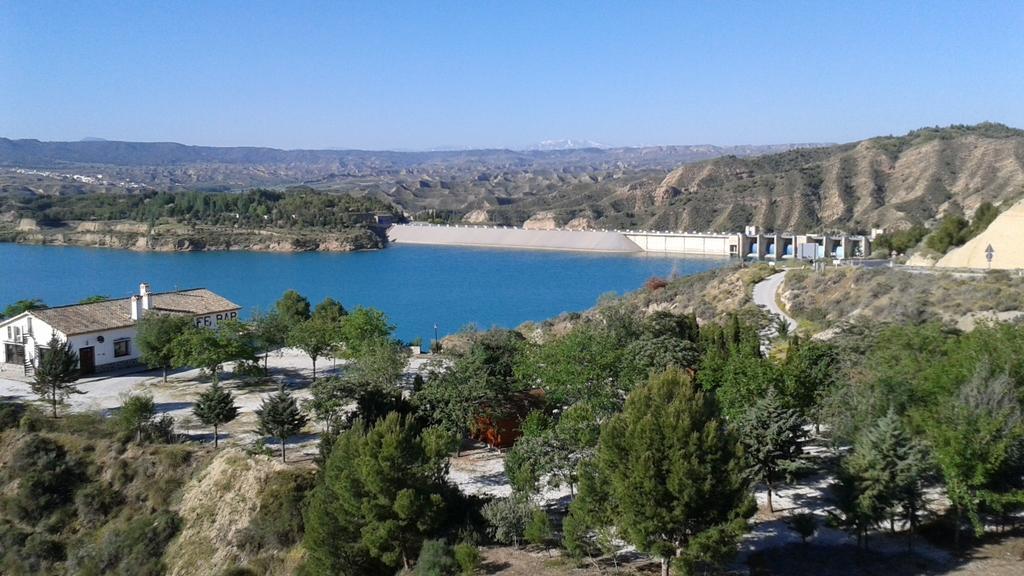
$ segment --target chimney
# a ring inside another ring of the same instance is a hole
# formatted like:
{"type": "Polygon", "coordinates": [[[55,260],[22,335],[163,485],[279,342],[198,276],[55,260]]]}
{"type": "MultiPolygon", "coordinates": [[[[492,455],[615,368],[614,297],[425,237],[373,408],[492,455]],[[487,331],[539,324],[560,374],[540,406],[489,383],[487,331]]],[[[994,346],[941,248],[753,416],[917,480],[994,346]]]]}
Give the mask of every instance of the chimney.
{"type": "Polygon", "coordinates": [[[149,283],[141,283],[140,288],[141,306],[143,310],[149,310],[151,306],[150,295],[151,295],[149,283]]]}
{"type": "Polygon", "coordinates": [[[138,320],[141,318],[143,309],[141,296],[133,295],[130,299],[130,311],[132,320],[138,320]]]}

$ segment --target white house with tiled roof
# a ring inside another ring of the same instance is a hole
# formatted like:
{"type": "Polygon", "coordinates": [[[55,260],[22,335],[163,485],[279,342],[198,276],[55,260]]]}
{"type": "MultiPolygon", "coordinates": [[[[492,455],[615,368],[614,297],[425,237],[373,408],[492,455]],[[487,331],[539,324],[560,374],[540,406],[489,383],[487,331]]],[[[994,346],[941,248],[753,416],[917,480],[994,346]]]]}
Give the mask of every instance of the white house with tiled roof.
{"type": "Polygon", "coordinates": [[[195,289],[156,293],[151,292],[148,284],[142,283],[138,295],[125,298],[27,311],[0,322],[0,363],[26,368],[34,365],[39,349],[45,347],[55,332],[60,340],[69,341],[80,358],[80,371],[85,374],[137,365],[140,353],[136,344],[137,321],[147,313],[160,313],[192,316],[197,326],[215,327],[220,320],[238,318],[240,306],[206,289],[195,289]]]}

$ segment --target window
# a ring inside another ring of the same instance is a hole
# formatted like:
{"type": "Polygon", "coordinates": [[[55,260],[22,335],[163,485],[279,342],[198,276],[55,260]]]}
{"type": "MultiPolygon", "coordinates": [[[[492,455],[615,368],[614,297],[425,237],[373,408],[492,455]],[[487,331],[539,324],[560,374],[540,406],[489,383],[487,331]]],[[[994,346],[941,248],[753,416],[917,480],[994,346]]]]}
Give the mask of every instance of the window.
{"type": "Polygon", "coordinates": [[[130,340],[126,338],[122,339],[114,340],[114,356],[119,357],[128,356],[130,353],[130,345],[129,347],[130,340]]]}

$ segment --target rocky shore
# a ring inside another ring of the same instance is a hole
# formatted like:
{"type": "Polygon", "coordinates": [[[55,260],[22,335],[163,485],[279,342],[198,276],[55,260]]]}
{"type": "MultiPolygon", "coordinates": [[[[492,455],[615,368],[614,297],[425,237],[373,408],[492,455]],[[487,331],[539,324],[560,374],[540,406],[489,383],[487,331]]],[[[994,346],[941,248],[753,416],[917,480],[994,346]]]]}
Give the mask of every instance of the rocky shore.
{"type": "Polygon", "coordinates": [[[144,223],[123,221],[101,222],[68,222],[58,226],[45,226],[29,219],[22,219],[15,223],[0,223],[0,241],[25,244],[113,248],[140,251],[180,252],[199,251],[224,251],[229,250],[275,252],[343,252],[383,248],[386,243],[384,235],[369,228],[352,228],[340,230],[307,229],[299,230],[269,228],[261,229],[231,228],[199,225],[165,224],[150,226],[144,223]]]}

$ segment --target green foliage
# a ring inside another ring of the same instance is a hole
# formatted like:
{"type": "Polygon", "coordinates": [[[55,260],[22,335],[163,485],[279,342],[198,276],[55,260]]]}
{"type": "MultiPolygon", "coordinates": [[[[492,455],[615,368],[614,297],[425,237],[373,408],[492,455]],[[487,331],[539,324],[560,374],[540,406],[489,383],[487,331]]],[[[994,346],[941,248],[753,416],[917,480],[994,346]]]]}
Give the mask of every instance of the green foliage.
{"type": "Polygon", "coordinates": [[[300,409],[293,396],[284,390],[264,398],[260,407],[255,410],[258,422],[258,432],[279,439],[282,462],[286,460],[286,452],[285,443],[288,438],[297,434],[301,431],[307,422],[307,418],[300,409]]]}
{"type": "Polygon", "coordinates": [[[491,537],[497,542],[518,547],[525,535],[526,529],[532,516],[533,508],[526,495],[514,493],[512,496],[494,499],[483,506],[481,512],[487,524],[491,537]]]}
{"type": "Polygon", "coordinates": [[[523,337],[515,332],[501,330],[490,332],[477,337],[465,355],[455,357],[448,363],[442,362],[431,367],[428,379],[420,391],[415,394],[414,401],[423,415],[432,423],[443,428],[461,440],[479,416],[489,413],[500,415],[508,411],[516,393],[522,391],[522,387],[515,374],[525,343],[523,337]]]}
{"type": "Polygon", "coordinates": [[[958,518],[965,513],[979,536],[983,532],[984,524],[979,514],[982,503],[988,496],[993,485],[1002,477],[1015,473],[1024,452],[1024,417],[1018,392],[1008,375],[992,372],[989,366],[981,365],[973,376],[960,390],[955,399],[943,406],[927,428],[935,459],[945,481],[947,492],[958,518]]]}
{"type": "Polygon", "coordinates": [[[58,406],[64,404],[67,398],[72,394],[81,394],[85,393],[73,384],[79,375],[78,362],[78,355],[72,348],[69,342],[60,340],[54,333],[46,347],[37,349],[37,363],[34,373],[34,379],[31,385],[33,392],[43,400],[51,405],[52,415],[56,419],[58,406]]]}
{"type": "Polygon", "coordinates": [[[250,554],[257,554],[263,550],[286,550],[301,541],[304,533],[303,507],[308,495],[315,485],[315,476],[305,470],[288,470],[276,473],[269,478],[259,496],[259,508],[240,538],[241,547],[250,554]]]}
{"type": "Polygon", "coordinates": [[[46,222],[58,222],[72,220],[132,220],[140,222],[156,222],[164,218],[180,222],[233,227],[262,228],[270,226],[291,229],[324,228],[336,229],[363,226],[371,222],[373,213],[384,212],[400,217],[393,205],[371,197],[327,193],[305,188],[295,188],[285,192],[256,189],[240,194],[192,191],[184,192],[147,192],[124,194],[114,193],[97,195],[89,194],[54,197],[50,196],[32,197],[20,200],[17,206],[20,215],[46,222]]]}
{"type": "Polygon", "coordinates": [[[340,329],[340,341],[343,346],[342,352],[345,357],[356,357],[362,352],[364,347],[372,346],[383,340],[390,340],[394,331],[394,327],[383,312],[372,308],[356,307],[352,312],[344,317],[340,329]]]}
{"type": "Polygon", "coordinates": [[[23,417],[28,410],[27,406],[23,403],[9,402],[0,402],[0,432],[10,428],[14,428],[18,426],[23,417]]]}
{"type": "Polygon", "coordinates": [[[20,300],[9,305],[0,314],[0,319],[11,318],[26,311],[39,309],[43,309],[47,307],[43,301],[38,299],[31,299],[27,300],[20,300]]]}
{"type": "Polygon", "coordinates": [[[289,346],[297,348],[306,353],[311,359],[313,366],[312,377],[316,380],[316,365],[317,359],[325,355],[339,342],[341,325],[334,321],[329,320],[325,315],[306,320],[294,325],[288,333],[286,341],[289,346]]]}
{"type": "Polygon", "coordinates": [[[578,470],[581,463],[592,455],[597,445],[600,432],[600,422],[608,418],[611,414],[589,402],[580,402],[565,409],[555,418],[547,418],[538,412],[531,413],[523,425],[523,435],[506,455],[506,471],[513,486],[518,490],[529,493],[536,493],[540,479],[546,477],[549,487],[568,486],[572,495],[579,482],[578,470]]]}
{"type": "Polygon", "coordinates": [[[961,245],[969,239],[969,229],[970,225],[966,219],[961,216],[949,214],[944,217],[937,228],[929,235],[926,241],[927,246],[931,249],[942,254],[946,253],[950,248],[961,245]]]}
{"type": "Polygon", "coordinates": [[[322,482],[314,489],[305,515],[306,529],[304,544],[308,554],[308,566],[314,573],[352,575],[393,573],[395,568],[409,565],[425,539],[442,527],[447,491],[445,477],[447,470],[445,452],[436,445],[431,430],[421,432],[414,422],[395,413],[370,426],[357,421],[350,430],[340,434],[322,471],[322,482]]]}
{"type": "Polygon", "coordinates": [[[817,521],[812,513],[805,512],[793,514],[787,519],[787,526],[799,535],[803,543],[806,543],[808,538],[812,537],[817,531],[817,521]]]}
{"type": "Polygon", "coordinates": [[[327,297],[317,305],[312,315],[312,318],[319,318],[331,322],[340,322],[347,312],[341,303],[329,297],[327,297]]]}
{"type": "Polygon", "coordinates": [[[741,420],[739,424],[741,442],[750,473],[755,479],[766,484],[769,510],[774,513],[772,496],[774,485],[786,471],[794,466],[803,452],[803,444],[806,439],[803,419],[798,411],[784,406],[781,399],[774,389],[769,389],[767,395],[751,407],[741,420]]]}
{"type": "Polygon", "coordinates": [[[887,257],[894,251],[900,254],[905,254],[910,250],[917,246],[928,233],[927,227],[917,224],[909,228],[886,233],[878,236],[873,242],[873,246],[874,250],[882,252],[887,257]]]}
{"type": "Polygon", "coordinates": [[[165,547],[181,528],[181,519],[171,511],[161,511],[153,514],[140,515],[108,526],[99,536],[95,546],[79,549],[69,560],[71,572],[85,576],[119,573],[129,573],[144,576],[157,576],[164,573],[165,569],[162,559],[165,547]]]}
{"type": "Polygon", "coordinates": [[[552,536],[552,530],[547,512],[542,509],[538,508],[533,510],[530,519],[525,528],[523,535],[526,541],[531,544],[537,546],[544,546],[549,542],[552,536]]]}
{"type": "Polygon", "coordinates": [[[79,301],[79,304],[86,304],[102,302],[110,300],[110,297],[105,295],[93,295],[83,299],[79,301]]]}
{"type": "Polygon", "coordinates": [[[211,387],[201,393],[194,404],[193,413],[203,424],[214,427],[215,448],[218,448],[218,436],[219,426],[233,421],[237,417],[238,408],[234,403],[234,399],[231,393],[214,383],[211,387]]]}
{"type": "Polygon", "coordinates": [[[75,490],[84,478],[84,470],[81,462],[69,455],[66,449],[60,442],[45,436],[30,434],[22,439],[15,449],[10,461],[3,472],[8,481],[18,478],[15,492],[3,496],[3,508],[17,518],[32,522],[37,521],[72,503],[75,490]]]}
{"type": "Polygon", "coordinates": [[[713,397],[705,393],[687,376],[677,371],[668,371],[631,393],[622,412],[603,425],[595,459],[581,479],[579,496],[570,508],[595,526],[615,526],[623,539],[640,549],[661,558],[664,565],[706,532],[730,534],[735,532],[734,520],[741,527],[754,511],[738,442],[726,426],[713,397]]]}
{"type": "Polygon", "coordinates": [[[177,338],[190,329],[195,328],[192,320],[189,316],[154,313],[149,312],[138,322],[136,340],[140,353],[140,361],[151,368],[161,368],[163,372],[163,378],[166,383],[167,370],[174,365],[177,338]]]}
{"type": "Polygon", "coordinates": [[[121,399],[122,405],[118,410],[116,418],[119,430],[127,436],[134,436],[136,442],[142,442],[146,430],[156,415],[156,407],[152,395],[147,393],[124,394],[121,399]]]}
{"type": "Polygon", "coordinates": [[[453,554],[460,571],[461,576],[472,576],[477,573],[482,562],[482,557],[477,546],[468,542],[462,542],[453,546],[453,554]]]}
{"type": "Polygon", "coordinates": [[[287,290],[275,304],[275,311],[277,315],[288,329],[308,320],[311,316],[309,300],[294,290],[287,290]]]}
{"type": "Polygon", "coordinates": [[[455,574],[457,565],[450,546],[444,540],[434,539],[423,542],[413,573],[416,576],[447,576],[455,574]]]}
{"type": "Polygon", "coordinates": [[[209,372],[214,383],[219,382],[219,370],[221,365],[227,362],[255,362],[255,351],[253,343],[244,325],[239,322],[231,320],[223,320],[214,328],[191,326],[173,340],[173,365],[181,367],[190,366],[203,368],[209,372]]]}
{"type": "Polygon", "coordinates": [[[266,314],[257,312],[253,314],[248,324],[248,328],[254,349],[263,355],[264,366],[263,375],[268,375],[268,361],[270,352],[285,345],[289,327],[284,317],[275,310],[266,314]]]}
{"type": "Polygon", "coordinates": [[[563,336],[557,337],[541,345],[529,347],[515,369],[519,381],[543,388],[549,402],[556,406],[570,405],[584,399],[612,406],[619,406],[625,393],[618,379],[623,363],[623,347],[615,332],[607,328],[582,323],[563,336]]]}

